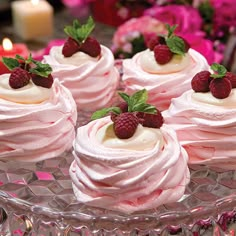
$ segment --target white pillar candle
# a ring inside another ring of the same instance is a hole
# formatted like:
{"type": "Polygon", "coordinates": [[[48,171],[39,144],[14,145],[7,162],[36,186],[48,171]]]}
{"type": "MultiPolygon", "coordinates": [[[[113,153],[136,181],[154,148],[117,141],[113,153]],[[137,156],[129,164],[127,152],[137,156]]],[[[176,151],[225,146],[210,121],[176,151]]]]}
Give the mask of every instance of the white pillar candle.
{"type": "Polygon", "coordinates": [[[15,32],[20,37],[25,40],[29,40],[36,39],[39,37],[47,37],[52,35],[53,31],[53,8],[47,1],[43,0],[21,0],[19,1],[15,1],[11,3],[12,10],[13,24],[15,32]]]}

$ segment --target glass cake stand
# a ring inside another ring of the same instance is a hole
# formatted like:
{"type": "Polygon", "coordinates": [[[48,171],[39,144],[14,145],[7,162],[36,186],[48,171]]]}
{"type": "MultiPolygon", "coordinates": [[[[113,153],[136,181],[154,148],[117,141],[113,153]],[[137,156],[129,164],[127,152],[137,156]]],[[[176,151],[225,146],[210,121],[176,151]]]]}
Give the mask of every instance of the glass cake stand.
{"type": "Polygon", "coordinates": [[[36,163],[17,163],[13,161],[5,162],[0,160],[0,235],[19,235],[44,236],[65,235],[72,236],[79,235],[84,236],[97,235],[102,236],[143,235],[147,236],[164,235],[235,235],[236,229],[236,170],[224,170],[217,168],[211,168],[204,166],[190,166],[191,172],[191,181],[186,190],[185,194],[179,202],[164,205],[155,209],[143,212],[139,212],[129,215],[86,206],[77,202],[73,194],[69,172],[69,167],[73,159],[72,153],[68,152],[58,157],[36,163]]]}

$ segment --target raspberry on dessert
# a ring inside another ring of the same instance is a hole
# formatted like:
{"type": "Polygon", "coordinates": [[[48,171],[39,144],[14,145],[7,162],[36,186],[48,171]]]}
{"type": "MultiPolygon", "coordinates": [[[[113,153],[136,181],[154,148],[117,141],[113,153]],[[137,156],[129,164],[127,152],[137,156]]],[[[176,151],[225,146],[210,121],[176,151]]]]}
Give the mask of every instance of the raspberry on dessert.
{"type": "Polygon", "coordinates": [[[165,40],[164,37],[155,35],[151,37],[147,40],[147,41],[146,43],[148,48],[152,51],[153,51],[155,46],[159,44],[165,44],[165,40]]]}
{"type": "Polygon", "coordinates": [[[210,83],[210,90],[213,96],[220,99],[223,99],[229,96],[230,92],[231,92],[232,86],[228,78],[222,77],[223,78],[218,78],[212,79],[212,81],[210,83]]]}
{"type": "Polygon", "coordinates": [[[236,88],[236,74],[235,74],[231,72],[226,72],[226,73],[225,77],[230,80],[232,87],[232,88],[236,88]]]}
{"type": "Polygon", "coordinates": [[[101,47],[99,43],[96,39],[92,37],[88,37],[81,45],[80,50],[81,51],[91,56],[92,57],[96,57],[100,55],[101,51],[101,47]]]}
{"type": "Polygon", "coordinates": [[[113,112],[112,113],[111,111],[110,116],[111,119],[114,123],[115,121],[118,116],[119,115],[113,112]]]}
{"type": "Polygon", "coordinates": [[[150,38],[147,42],[147,47],[152,51],[153,51],[155,46],[158,44],[159,44],[158,37],[159,36],[154,36],[150,38]]]}
{"type": "Polygon", "coordinates": [[[64,44],[62,49],[62,53],[65,57],[69,57],[73,55],[75,53],[79,51],[80,47],[80,46],[73,38],[69,37],[68,38],[64,44]]]}
{"type": "Polygon", "coordinates": [[[128,112],[128,106],[127,102],[123,101],[125,102],[121,102],[116,106],[119,107],[121,109],[122,113],[127,112],[128,112]]]}
{"type": "MultiPolygon", "coordinates": [[[[116,105],[117,108],[118,106],[121,110],[121,114],[122,113],[128,112],[128,106],[127,102],[123,101],[125,102],[121,102],[116,105]]],[[[113,112],[111,112],[110,116],[112,121],[115,122],[115,120],[118,115],[119,114],[117,114],[113,112]]]]}
{"type": "Polygon", "coordinates": [[[159,44],[154,47],[154,54],[156,62],[162,65],[167,63],[172,59],[173,55],[173,54],[167,45],[166,45],[159,44]]]}
{"type": "Polygon", "coordinates": [[[208,71],[202,71],[200,72],[199,72],[192,78],[191,83],[192,89],[196,92],[208,92],[210,90],[209,85],[212,79],[210,76],[212,74],[208,71]]]}
{"type": "Polygon", "coordinates": [[[31,78],[29,73],[25,70],[19,67],[17,67],[13,69],[9,78],[9,83],[10,87],[15,88],[13,89],[17,89],[23,87],[28,84],[31,78]]]}
{"type": "Polygon", "coordinates": [[[143,125],[144,127],[155,128],[160,128],[164,122],[163,116],[162,115],[160,111],[158,109],[156,114],[145,113],[143,112],[139,112],[135,115],[138,117],[139,121],[139,123],[143,125]]]}
{"type": "Polygon", "coordinates": [[[30,75],[32,76],[32,79],[33,83],[37,85],[38,86],[40,86],[46,88],[51,88],[54,80],[53,79],[52,75],[51,74],[47,77],[43,77],[39,75],[34,74],[30,75]]]}
{"type": "Polygon", "coordinates": [[[133,136],[139,123],[138,118],[132,113],[124,112],[126,113],[122,113],[116,117],[114,124],[114,131],[117,137],[121,139],[127,139],[133,136]]]}

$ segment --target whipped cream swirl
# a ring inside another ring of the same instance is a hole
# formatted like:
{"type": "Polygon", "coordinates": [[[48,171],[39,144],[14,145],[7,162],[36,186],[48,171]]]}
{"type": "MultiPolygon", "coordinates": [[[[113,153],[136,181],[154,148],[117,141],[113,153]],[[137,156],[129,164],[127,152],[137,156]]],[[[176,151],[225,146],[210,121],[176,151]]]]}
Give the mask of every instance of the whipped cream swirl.
{"type": "Polygon", "coordinates": [[[170,108],[162,113],[166,122],[176,130],[180,142],[189,154],[189,163],[194,164],[204,164],[215,165],[226,168],[235,168],[236,164],[236,153],[235,149],[236,141],[236,91],[234,88],[231,92],[230,96],[224,99],[218,99],[212,96],[211,92],[205,93],[196,93],[191,89],[178,98],[173,99],[170,108]]]}
{"type": "Polygon", "coordinates": [[[178,143],[175,132],[164,125],[159,129],[145,128],[140,125],[132,138],[124,140],[121,140],[115,137],[111,130],[112,129],[110,117],[106,117],[101,119],[93,121],[86,125],[78,128],[77,136],[74,143],[74,155],[75,159],[70,168],[70,173],[72,180],[75,195],[80,202],[88,205],[129,213],[157,207],[165,203],[174,202],[178,200],[183,196],[186,185],[189,181],[189,170],[187,166],[187,154],[178,143]]]}
{"type": "Polygon", "coordinates": [[[5,160],[12,160],[32,162],[38,161],[58,156],[64,152],[71,149],[73,140],[75,136],[75,127],[77,116],[76,105],[69,90],[62,86],[58,80],[54,80],[52,88],[45,91],[45,88],[31,84],[20,89],[12,89],[5,83],[6,75],[1,75],[0,80],[0,159],[5,160]],[[35,94],[37,90],[40,97],[40,94],[44,94],[43,101],[35,100],[37,93],[35,94]]]}
{"type": "Polygon", "coordinates": [[[71,92],[74,98],[77,105],[79,111],[94,111],[110,105],[112,102],[112,100],[119,82],[119,74],[117,70],[114,65],[114,57],[111,51],[106,47],[101,45],[101,56],[96,58],[91,57],[82,52],[75,53],[72,57],[66,58],[62,55],[62,46],[56,46],[51,49],[50,54],[44,57],[44,62],[50,64],[53,69],[52,75],[60,80],[71,92]]]}
{"type": "Polygon", "coordinates": [[[165,65],[158,65],[155,60],[153,53],[149,50],[144,51],[136,54],[133,58],[129,59],[125,59],[123,62],[123,71],[124,73],[122,78],[125,88],[125,92],[131,94],[141,89],[146,88],[149,94],[149,98],[148,102],[156,106],[160,110],[162,111],[168,108],[170,104],[172,98],[180,96],[184,92],[191,88],[191,80],[195,74],[203,70],[211,70],[205,58],[199,53],[193,49],[189,49],[188,53],[184,57],[176,56],[173,57],[172,61],[165,65]]]}

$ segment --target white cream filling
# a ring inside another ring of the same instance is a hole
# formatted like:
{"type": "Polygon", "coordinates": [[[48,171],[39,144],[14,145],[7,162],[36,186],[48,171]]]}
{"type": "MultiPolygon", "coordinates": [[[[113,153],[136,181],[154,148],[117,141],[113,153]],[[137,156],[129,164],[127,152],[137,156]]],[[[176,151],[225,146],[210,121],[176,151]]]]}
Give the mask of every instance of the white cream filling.
{"type": "Polygon", "coordinates": [[[131,150],[149,150],[153,148],[153,147],[157,145],[158,145],[160,149],[163,145],[163,138],[160,129],[143,127],[142,125],[138,125],[138,126],[134,134],[131,138],[127,139],[119,139],[114,133],[113,128],[113,124],[109,123],[105,125],[99,129],[96,135],[97,141],[106,147],[131,150]]]}
{"type": "Polygon", "coordinates": [[[163,65],[157,63],[154,56],[154,52],[148,49],[141,53],[139,61],[141,68],[145,71],[149,73],[157,74],[161,74],[172,73],[180,71],[187,67],[188,67],[191,62],[191,58],[188,52],[184,56],[178,55],[174,55],[171,60],[171,61],[163,65]]]}
{"type": "Polygon", "coordinates": [[[70,65],[79,66],[85,63],[90,62],[96,62],[99,60],[99,56],[97,57],[92,57],[87,54],[80,51],[74,54],[70,57],[64,57],[63,53],[62,55],[62,50],[63,46],[59,46],[57,47],[53,47],[51,50],[50,54],[53,55],[58,62],[58,63],[62,64],[66,64],[70,65]]]}
{"type": "Polygon", "coordinates": [[[215,98],[211,93],[211,92],[202,93],[200,92],[193,92],[192,95],[192,99],[193,101],[208,104],[210,105],[221,106],[225,108],[236,108],[236,89],[232,89],[230,94],[227,98],[221,99],[215,98]]]}
{"type": "Polygon", "coordinates": [[[35,85],[31,80],[29,84],[21,88],[15,89],[11,88],[9,84],[9,80],[10,74],[4,74],[0,76],[0,98],[13,102],[18,103],[29,104],[33,104],[40,103],[48,99],[49,98],[52,91],[52,87],[50,89],[35,85]]]}

